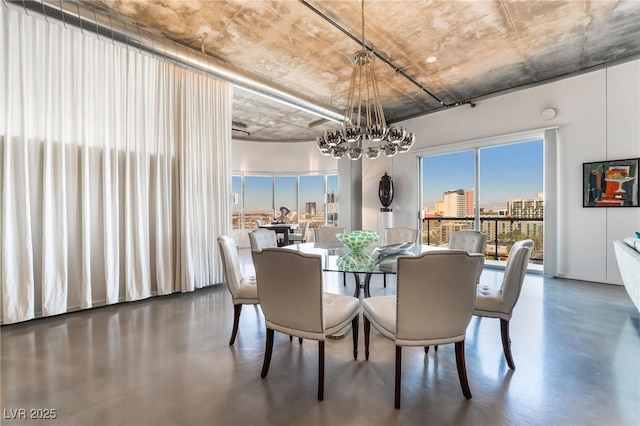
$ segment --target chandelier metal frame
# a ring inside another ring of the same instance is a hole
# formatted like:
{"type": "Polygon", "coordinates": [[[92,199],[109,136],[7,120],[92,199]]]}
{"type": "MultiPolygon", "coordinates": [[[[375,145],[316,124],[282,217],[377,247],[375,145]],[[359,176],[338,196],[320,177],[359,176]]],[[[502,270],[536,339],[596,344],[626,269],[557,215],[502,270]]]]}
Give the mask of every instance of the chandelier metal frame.
{"type": "Polygon", "coordinates": [[[392,157],[399,153],[408,152],[415,142],[415,134],[407,131],[403,126],[388,128],[385,117],[376,80],[374,66],[375,55],[366,47],[365,36],[364,0],[361,0],[362,40],[362,48],[351,56],[353,67],[342,129],[329,130],[317,138],[317,145],[322,154],[340,158],[346,157],[352,160],[359,160],[363,154],[370,159],[377,159],[381,153],[388,157],[392,157]]]}

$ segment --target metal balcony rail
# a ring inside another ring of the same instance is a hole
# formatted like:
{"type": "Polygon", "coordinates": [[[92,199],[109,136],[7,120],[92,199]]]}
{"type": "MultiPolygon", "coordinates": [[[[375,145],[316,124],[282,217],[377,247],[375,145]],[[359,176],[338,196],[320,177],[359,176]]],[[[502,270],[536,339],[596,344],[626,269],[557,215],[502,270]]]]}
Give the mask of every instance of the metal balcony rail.
{"type": "MultiPolygon", "coordinates": [[[[488,235],[487,250],[485,255],[487,259],[506,261],[510,248],[516,241],[529,238],[535,242],[535,247],[529,263],[542,264],[544,256],[543,245],[544,218],[540,217],[531,218],[494,216],[484,217],[480,216],[480,231],[488,235]]],[[[446,246],[451,232],[467,229],[475,229],[476,218],[472,216],[462,217],[428,217],[423,219],[423,231],[422,240],[423,244],[439,246],[446,246]]]]}

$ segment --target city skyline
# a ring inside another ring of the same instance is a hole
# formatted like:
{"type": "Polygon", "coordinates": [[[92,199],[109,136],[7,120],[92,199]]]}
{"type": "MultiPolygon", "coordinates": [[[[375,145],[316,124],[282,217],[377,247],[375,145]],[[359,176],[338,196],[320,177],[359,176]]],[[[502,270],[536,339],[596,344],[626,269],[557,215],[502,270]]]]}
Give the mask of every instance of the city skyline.
{"type": "MultiPolygon", "coordinates": [[[[499,146],[480,149],[480,166],[479,203],[481,208],[506,208],[507,200],[519,198],[529,199],[536,198],[538,194],[543,192],[543,139],[533,141],[499,146]]],[[[446,191],[462,189],[467,190],[474,190],[474,150],[457,153],[422,158],[422,200],[422,207],[432,211],[435,207],[435,202],[441,200],[446,191]]]]}

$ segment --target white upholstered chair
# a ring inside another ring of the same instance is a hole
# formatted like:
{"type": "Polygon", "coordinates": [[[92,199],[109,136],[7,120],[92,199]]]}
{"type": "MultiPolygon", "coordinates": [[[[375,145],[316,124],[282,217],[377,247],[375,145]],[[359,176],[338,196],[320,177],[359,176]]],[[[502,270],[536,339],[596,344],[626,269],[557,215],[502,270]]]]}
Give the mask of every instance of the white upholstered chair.
{"type": "Polygon", "coordinates": [[[262,248],[276,247],[278,246],[276,232],[272,230],[261,228],[257,228],[259,229],[254,230],[248,234],[250,243],[251,251],[264,249],[262,248]]]}
{"type": "Polygon", "coordinates": [[[363,299],[365,355],[369,360],[369,346],[371,325],[384,336],[395,341],[396,349],[395,392],[395,407],[400,409],[402,346],[424,346],[455,343],[456,360],[459,379],[464,396],[469,399],[471,395],[467,379],[464,352],[465,333],[472,316],[476,289],[476,277],[481,264],[481,254],[469,254],[461,250],[443,250],[427,252],[414,257],[406,256],[399,256],[397,270],[397,296],[380,296],[363,299]]]}
{"type": "Polygon", "coordinates": [[[393,227],[385,229],[385,237],[384,241],[385,245],[389,245],[410,242],[417,242],[419,231],[420,230],[408,227],[393,227]]]}
{"type": "MultiPolygon", "coordinates": [[[[345,233],[346,229],[344,227],[326,226],[314,228],[314,241],[319,244],[328,246],[337,247],[343,247],[343,244],[337,239],[336,234],[345,233]]],[[[343,286],[346,286],[346,272],[343,272],[343,286]]]]}
{"type": "Polygon", "coordinates": [[[509,324],[515,306],[519,298],[530,257],[534,247],[534,242],[529,239],[515,242],[510,251],[502,282],[499,286],[479,284],[477,290],[476,301],[473,314],[482,317],[499,318],[501,325],[501,335],[503,350],[509,368],[515,369],[510,347],[509,324]]]}
{"type": "Polygon", "coordinates": [[[337,239],[336,234],[343,233],[346,231],[344,227],[326,226],[321,226],[323,227],[314,228],[314,241],[321,244],[332,245],[335,247],[341,247],[344,245],[337,239]]]}
{"type": "Polygon", "coordinates": [[[268,248],[258,252],[253,252],[254,262],[258,284],[258,291],[267,331],[264,360],[261,377],[266,378],[269,369],[271,358],[275,331],[306,339],[317,340],[319,344],[318,377],[318,400],[323,400],[324,390],[324,348],[325,338],[342,330],[351,323],[353,339],[353,357],[357,359],[359,301],[355,297],[323,292],[321,256],[276,248],[268,248]]]}
{"type": "Polygon", "coordinates": [[[310,220],[306,220],[302,228],[290,234],[289,235],[289,241],[291,244],[304,243],[306,242],[309,226],[310,220]]]}
{"type": "MultiPolygon", "coordinates": [[[[385,245],[389,245],[405,243],[416,243],[418,239],[419,231],[418,229],[407,227],[393,227],[385,229],[384,242],[385,245]]],[[[386,281],[387,273],[383,273],[383,285],[386,289],[386,281]]]]}
{"type": "Polygon", "coordinates": [[[228,288],[231,294],[234,307],[234,319],[231,338],[228,345],[233,345],[236,339],[241,311],[244,304],[252,304],[254,305],[259,303],[255,276],[243,276],[240,266],[236,245],[233,239],[227,236],[220,236],[217,239],[221,252],[221,256],[228,288]]]}
{"type": "Polygon", "coordinates": [[[487,243],[487,235],[475,230],[461,230],[452,232],[449,239],[448,246],[449,249],[461,249],[466,251],[469,253],[481,253],[485,255],[487,243]]]}
{"type": "MultiPolygon", "coordinates": [[[[479,283],[481,275],[483,270],[487,243],[487,235],[475,230],[462,230],[451,232],[448,243],[448,249],[455,249],[464,250],[469,253],[479,253],[483,254],[482,265],[478,272],[476,283],[479,283]]],[[[425,347],[425,352],[428,353],[430,347],[425,347]]],[[[438,351],[438,346],[435,344],[435,350],[438,351]]]]}

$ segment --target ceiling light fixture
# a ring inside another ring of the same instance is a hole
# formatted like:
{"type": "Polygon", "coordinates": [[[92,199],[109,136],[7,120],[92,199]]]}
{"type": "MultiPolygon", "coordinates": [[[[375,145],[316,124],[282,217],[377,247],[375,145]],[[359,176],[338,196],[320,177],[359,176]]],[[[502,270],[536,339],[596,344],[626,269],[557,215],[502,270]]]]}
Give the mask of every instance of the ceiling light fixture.
{"type": "Polygon", "coordinates": [[[362,31],[362,49],[354,53],[351,59],[353,68],[344,116],[342,130],[328,130],[324,135],[317,138],[317,146],[324,155],[331,155],[336,158],[346,157],[352,160],[359,160],[363,154],[370,159],[377,159],[381,153],[388,157],[392,157],[399,153],[407,152],[415,142],[415,135],[409,132],[403,127],[387,127],[373,67],[374,55],[366,48],[365,37],[364,0],[361,0],[362,31]]]}

